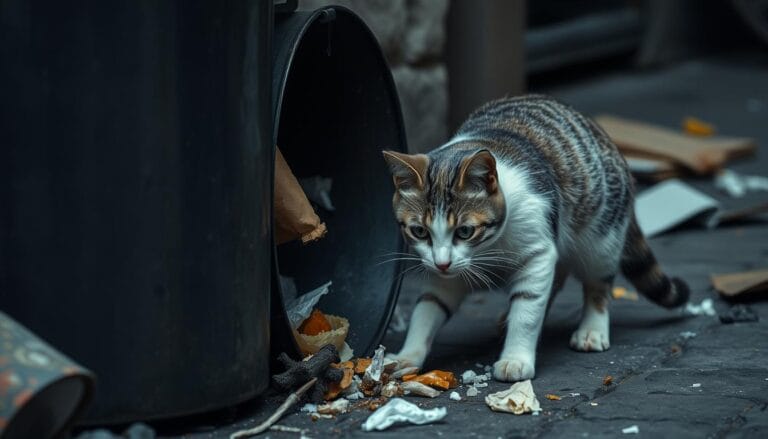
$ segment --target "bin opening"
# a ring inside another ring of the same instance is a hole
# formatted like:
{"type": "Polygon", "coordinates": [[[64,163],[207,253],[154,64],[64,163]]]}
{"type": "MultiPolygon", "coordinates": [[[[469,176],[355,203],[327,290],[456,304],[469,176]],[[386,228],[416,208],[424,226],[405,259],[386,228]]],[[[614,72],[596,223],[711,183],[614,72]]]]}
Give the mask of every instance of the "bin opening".
{"type": "MultiPolygon", "coordinates": [[[[323,312],[345,317],[351,322],[347,342],[359,356],[371,354],[384,334],[397,298],[400,284],[398,263],[381,263],[387,253],[402,251],[402,240],[391,213],[392,181],[381,155],[381,149],[405,150],[406,144],[398,99],[390,72],[375,38],[359,18],[344,8],[335,7],[330,11],[298,12],[278,20],[275,29],[275,89],[277,135],[276,142],[297,179],[319,176],[332,178],[331,198],[336,211],[330,212],[316,205],[316,212],[327,226],[328,234],[319,241],[305,245],[295,241],[278,246],[276,266],[280,275],[293,278],[299,294],[305,293],[329,281],[333,282],[330,293],[321,299],[318,306],[323,312]]],[[[289,331],[283,319],[273,331],[289,331]]],[[[275,349],[291,350],[290,346],[276,346],[275,349]]],[[[278,281],[273,288],[281,288],[278,281]]]]}

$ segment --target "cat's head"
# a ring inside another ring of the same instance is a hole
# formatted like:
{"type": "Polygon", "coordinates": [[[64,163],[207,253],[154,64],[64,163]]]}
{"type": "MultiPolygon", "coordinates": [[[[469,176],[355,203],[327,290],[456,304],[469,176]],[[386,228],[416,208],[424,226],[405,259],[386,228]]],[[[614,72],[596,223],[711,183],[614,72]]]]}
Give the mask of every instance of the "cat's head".
{"type": "Polygon", "coordinates": [[[473,256],[493,243],[501,234],[505,217],[505,202],[499,184],[495,158],[487,149],[457,150],[433,153],[429,156],[421,154],[410,155],[384,150],[384,157],[392,173],[395,189],[393,200],[394,213],[406,240],[418,254],[425,268],[444,277],[453,277],[476,270],[481,262],[479,256],[473,263],[473,256]]]}

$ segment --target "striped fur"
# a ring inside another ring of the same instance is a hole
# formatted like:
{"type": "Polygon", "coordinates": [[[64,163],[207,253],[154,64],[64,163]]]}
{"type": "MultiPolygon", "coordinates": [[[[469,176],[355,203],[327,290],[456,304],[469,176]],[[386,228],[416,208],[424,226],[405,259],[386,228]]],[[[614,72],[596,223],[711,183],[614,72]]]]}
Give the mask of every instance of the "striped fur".
{"type": "MultiPolygon", "coordinates": [[[[624,159],[600,127],[570,107],[546,96],[531,95],[489,102],[473,113],[449,142],[426,155],[410,155],[384,152],[395,182],[394,211],[404,235],[431,275],[425,287],[431,294],[460,295],[462,290],[479,286],[508,288],[513,302],[507,318],[510,329],[502,356],[494,368],[495,377],[509,381],[532,376],[535,346],[518,333],[527,329],[529,338],[537,339],[554,282],[560,285],[569,272],[584,284],[585,303],[582,323],[570,342],[575,349],[588,351],[608,349],[607,297],[614,277],[620,269],[645,297],[666,308],[683,304],[689,295],[684,282],[664,275],[636,225],[632,209],[633,183],[624,159]],[[560,268],[555,280],[555,264],[560,268]]],[[[420,357],[411,352],[426,352],[425,340],[408,337],[399,359],[418,365],[420,357]]],[[[452,296],[448,303],[461,303],[452,296]]],[[[433,333],[423,328],[418,333],[433,333]]]]}

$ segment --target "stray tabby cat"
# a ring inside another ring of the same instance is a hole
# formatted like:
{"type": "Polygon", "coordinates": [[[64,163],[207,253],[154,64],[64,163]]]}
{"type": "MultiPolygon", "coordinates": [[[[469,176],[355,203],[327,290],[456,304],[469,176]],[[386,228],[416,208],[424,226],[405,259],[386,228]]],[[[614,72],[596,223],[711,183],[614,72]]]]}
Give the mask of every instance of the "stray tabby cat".
{"type": "Polygon", "coordinates": [[[571,348],[581,351],[602,351],[609,348],[608,296],[619,269],[649,300],[667,308],[676,307],[686,303],[690,292],[684,281],[664,275],[637,225],[633,211],[633,183],[625,162],[604,131],[591,120],[562,103],[545,96],[532,95],[493,101],[475,111],[449,142],[426,155],[412,155],[383,151],[396,187],[392,207],[403,234],[429,274],[423,285],[423,295],[414,309],[404,346],[394,357],[401,365],[422,366],[437,331],[458,307],[469,290],[478,286],[505,288],[510,298],[506,338],[499,360],[494,364],[493,375],[499,381],[529,380],[535,373],[535,351],[548,303],[570,272],[583,284],[584,305],[580,325],[570,339],[571,348]]]}

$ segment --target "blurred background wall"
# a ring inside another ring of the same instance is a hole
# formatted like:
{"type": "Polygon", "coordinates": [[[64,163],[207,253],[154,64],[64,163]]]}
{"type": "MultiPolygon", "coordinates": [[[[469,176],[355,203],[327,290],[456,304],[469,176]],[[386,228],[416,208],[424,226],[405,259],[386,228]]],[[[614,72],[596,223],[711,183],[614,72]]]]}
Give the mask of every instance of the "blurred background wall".
{"type": "Polygon", "coordinates": [[[312,9],[331,4],[339,4],[350,8],[363,18],[377,36],[391,67],[401,100],[410,150],[414,152],[426,152],[443,143],[475,107],[491,99],[535,91],[542,80],[567,80],[570,76],[595,74],[615,66],[649,68],[716,51],[728,50],[746,45],[768,45],[768,1],[758,0],[481,0],[299,0],[299,8],[312,9]]]}

